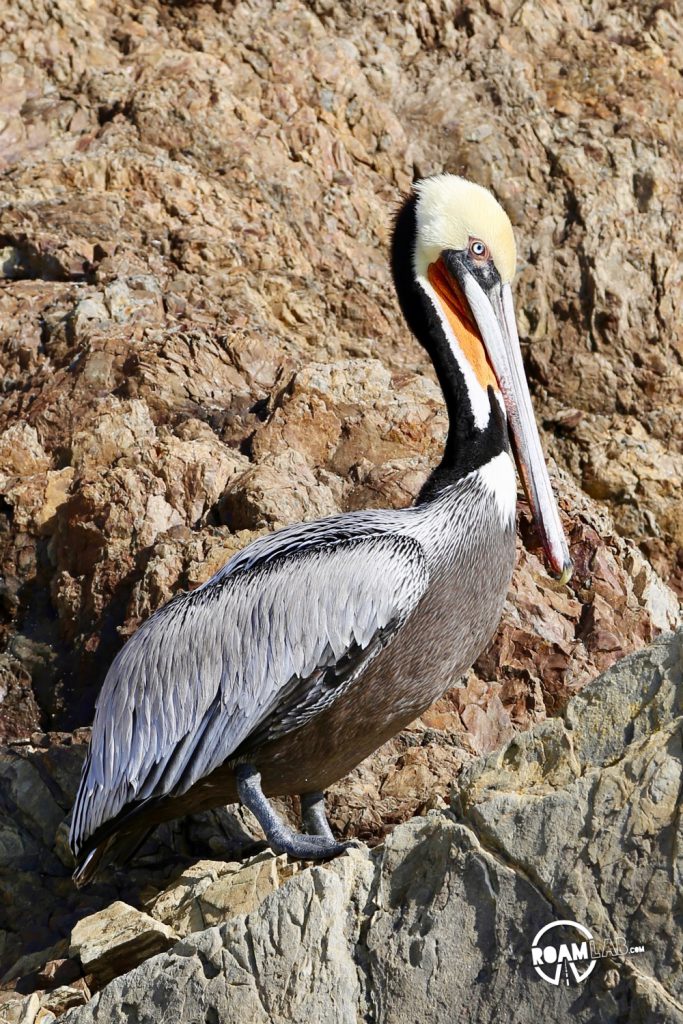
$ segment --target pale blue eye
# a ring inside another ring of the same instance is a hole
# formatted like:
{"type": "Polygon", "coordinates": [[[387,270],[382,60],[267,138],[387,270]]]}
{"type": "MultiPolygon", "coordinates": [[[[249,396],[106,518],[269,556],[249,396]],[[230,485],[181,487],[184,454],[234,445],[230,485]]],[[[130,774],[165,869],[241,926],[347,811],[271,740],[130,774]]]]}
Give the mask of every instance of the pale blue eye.
{"type": "Polygon", "coordinates": [[[470,250],[472,254],[476,257],[480,258],[485,256],[487,250],[485,244],[478,240],[476,240],[470,243],[470,250]]]}

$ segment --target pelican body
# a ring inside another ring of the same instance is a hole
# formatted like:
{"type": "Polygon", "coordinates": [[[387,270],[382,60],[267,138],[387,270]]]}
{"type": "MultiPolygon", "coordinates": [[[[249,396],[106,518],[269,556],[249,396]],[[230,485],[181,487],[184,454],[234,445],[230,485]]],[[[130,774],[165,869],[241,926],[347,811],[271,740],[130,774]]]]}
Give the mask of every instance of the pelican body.
{"type": "Polygon", "coordinates": [[[461,178],[443,174],[416,183],[396,218],[392,246],[392,271],[400,304],[409,327],[432,359],[448,409],[449,429],[443,456],[411,508],[359,511],[289,527],[251,543],[199,589],[178,596],[147,620],[113,660],[98,701],[91,740],[73,813],[70,838],[76,861],[75,882],[85,884],[104,864],[130,856],[155,824],[186,813],[240,800],[254,812],[273,850],[311,859],[331,857],[349,845],[335,841],[325,816],[323,791],[420,714],[457,681],[487,645],[499,623],[514,564],[516,489],[514,456],[540,532],[551,573],[566,582],[572,565],[543,457],[521,359],[510,288],[517,258],[511,224],[490,192],[461,178]],[[289,828],[275,815],[270,796],[300,794],[305,835],[289,828]]]}

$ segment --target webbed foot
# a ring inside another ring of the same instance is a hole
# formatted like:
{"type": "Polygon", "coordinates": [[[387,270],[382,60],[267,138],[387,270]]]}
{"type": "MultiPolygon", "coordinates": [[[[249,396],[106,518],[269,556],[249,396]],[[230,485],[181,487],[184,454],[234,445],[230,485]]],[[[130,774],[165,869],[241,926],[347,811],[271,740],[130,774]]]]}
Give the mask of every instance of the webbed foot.
{"type": "Polygon", "coordinates": [[[322,794],[312,794],[313,799],[306,802],[306,811],[305,823],[309,828],[309,822],[317,828],[321,827],[321,816],[326,831],[322,834],[302,834],[296,832],[283,822],[262,791],[260,774],[253,765],[239,764],[234,768],[238,794],[241,803],[252,811],[262,828],[270,846],[276,854],[286,853],[292,858],[311,860],[322,860],[337,856],[355,844],[351,842],[340,843],[335,840],[329,828],[321,802],[322,794]]]}

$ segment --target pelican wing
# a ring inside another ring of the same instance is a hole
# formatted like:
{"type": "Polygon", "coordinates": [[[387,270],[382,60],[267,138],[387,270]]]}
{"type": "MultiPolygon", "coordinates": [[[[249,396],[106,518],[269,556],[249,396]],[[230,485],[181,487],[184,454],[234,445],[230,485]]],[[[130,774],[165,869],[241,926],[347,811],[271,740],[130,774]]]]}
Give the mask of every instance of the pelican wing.
{"type": "Polygon", "coordinates": [[[294,549],[274,536],[259,542],[258,560],[239,555],[204,587],[178,597],[150,617],[117,655],[108,673],[98,700],[91,743],[73,813],[70,842],[76,854],[90,836],[132,804],[169,795],[180,795],[227,760],[249,738],[260,733],[265,738],[299,727],[325,707],[341,686],[348,685],[391,638],[420,599],[429,576],[421,546],[413,539],[396,533],[302,543],[294,549]]]}

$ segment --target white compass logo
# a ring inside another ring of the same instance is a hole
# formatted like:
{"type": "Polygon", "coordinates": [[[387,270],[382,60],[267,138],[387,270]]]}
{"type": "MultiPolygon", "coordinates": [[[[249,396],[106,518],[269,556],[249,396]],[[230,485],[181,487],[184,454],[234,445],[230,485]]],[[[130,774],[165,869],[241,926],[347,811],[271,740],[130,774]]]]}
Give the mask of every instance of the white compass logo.
{"type": "Polygon", "coordinates": [[[570,985],[570,971],[576,984],[586,980],[595,967],[596,961],[593,957],[590,944],[593,940],[592,933],[585,926],[570,920],[559,920],[551,923],[543,927],[534,938],[531,951],[534,969],[545,981],[558,986],[564,975],[565,984],[570,985]],[[583,936],[584,941],[578,942],[566,937],[566,930],[573,930],[583,936]],[[555,929],[560,930],[552,934],[555,929]]]}

